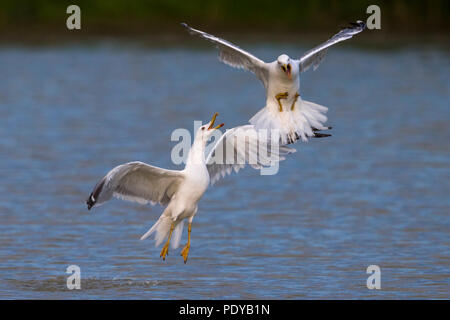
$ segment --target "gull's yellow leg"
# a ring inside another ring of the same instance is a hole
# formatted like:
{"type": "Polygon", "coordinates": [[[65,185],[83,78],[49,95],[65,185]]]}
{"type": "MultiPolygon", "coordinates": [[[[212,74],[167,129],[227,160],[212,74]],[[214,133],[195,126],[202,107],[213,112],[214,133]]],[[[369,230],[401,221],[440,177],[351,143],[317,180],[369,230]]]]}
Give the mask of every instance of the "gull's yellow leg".
{"type": "Polygon", "coordinates": [[[160,256],[161,257],[162,257],[164,261],[167,254],[168,254],[169,246],[171,238],[172,233],[174,228],[174,223],[172,222],[170,230],[168,237],[168,239],[166,243],[162,249],[160,256]]]}
{"type": "Polygon", "coordinates": [[[184,263],[186,264],[188,257],[190,246],[191,233],[191,229],[192,223],[189,223],[188,228],[188,239],[187,243],[181,252],[181,256],[182,255],[184,259],[184,263]]]}
{"type": "Polygon", "coordinates": [[[275,97],[278,103],[279,107],[279,111],[282,112],[283,110],[283,108],[280,100],[283,99],[287,99],[288,95],[288,92],[283,92],[285,93],[278,93],[275,97]]]}
{"type": "Polygon", "coordinates": [[[299,96],[298,91],[295,95],[294,100],[291,106],[291,111],[293,111],[298,98],[300,95],[299,96]]]}

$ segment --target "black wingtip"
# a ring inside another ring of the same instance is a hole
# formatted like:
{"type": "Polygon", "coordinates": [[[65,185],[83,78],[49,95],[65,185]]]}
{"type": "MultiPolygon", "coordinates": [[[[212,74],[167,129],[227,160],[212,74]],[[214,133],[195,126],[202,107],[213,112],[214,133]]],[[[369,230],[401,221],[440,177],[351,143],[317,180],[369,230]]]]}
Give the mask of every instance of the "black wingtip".
{"type": "MultiPolygon", "coordinates": [[[[321,133],[320,131],[325,130],[330,130],[334,127],[330,126],[328,126],[320,129],[313,127],[311,127],[312,131],[313,131],[311,136],[310,134],[308,137],[315,138],[321,138],[333,136],[330,134],[321,133]]],[[[292,144],[301,139],[301,138],[296,131],[295,134],[295,138],[294,138],[289,135],[287,137],[287,144],[292,144]]]]}
{"type": "Polygon", "coordinates": [[[357,20],[356,22],[351,22],[350,24],[351,26],[360,28],[364,30],[366,26],[366,23],[361,20],[357,20]]]}
{"type": "Polygon", "coordinates": [[[324,127],[324,129],[318,129],[314,127],[312,127],[313,132],[315,132],[325,130],[330,130],[334,127],[330,126],[326,126],[328,127],[324,127]]]}
{"type": "Polygon", "coordinates": [[[86,203],[89,211],[92,207],[94,207],[95,206],[105,183],[106,179],[106,177],[105,177],[99,181],[90,195],[86,201],[86,203]]]}
{"type": "Polygon", "coordinates": [[[359,33],[360,32],[363,31],[366,27],[366,23],[360,20],[355,21],[357,22],[349,22],[349,25],[344,27],[341,27],[341,29],[350,29],[355,30],[360,29],[359,33]]]}
{"type": "Polygon", "coordinates": [[[95,204],[96,201],[92,193],[91,194],[87,200],[86,201],[87,206],[88,210],[92,210],[91,209],[95,204]]]}
{"type": "Polygon", "coordinates": [[[333,136],[330,134],[318,133],[314,133],[313,138],[321,138],[333,136]]]}

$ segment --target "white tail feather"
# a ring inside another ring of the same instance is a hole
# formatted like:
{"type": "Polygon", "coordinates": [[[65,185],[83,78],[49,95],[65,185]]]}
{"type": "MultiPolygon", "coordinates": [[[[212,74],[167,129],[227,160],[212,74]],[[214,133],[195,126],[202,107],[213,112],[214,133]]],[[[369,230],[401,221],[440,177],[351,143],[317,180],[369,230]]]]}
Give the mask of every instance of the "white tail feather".
{"type": "Polygon", "coordinates": [[[183,232],[184,222],[182,221],[178,222],[173,232],[173,234],[171,240],[171,247],[174,249],[178,248],[179,244],[180,244],[181,238],[183,232]]]}
{"type": "MultiPolygon", "coordinates": [[[[144,240],[154,233],[156,233],[155,238],[155,246],[159,246],[169,235],[171,225],[173,221],[169,216],[163,214],[158,220],[140,239],[144,240]]],[[[183,230],[184,225],[182,221],[175,222],[175,227],[172,234],[171,241],[171,247],[175,249],[178,248],[181,238],[183,230]]]]}
{"type": "Polygon", "coordinates": [[[172,220],[171,218],[162,214],[158,220],[141,238],[141,240],[143,240],[147,238],[151,235],[156,232],[155,238],[156,244],[155,242],[155,246],[159,246],[164,240],[168,235],[171,226],[172,220]]]}
{"type": "Polygon", "coordinates": [[[155,229],[157,226],[159,222],[159,220],[142,236],[141,236],[140,240],[144,240],[150,236],[155,230],[155,229]]]}
{"type": "Polygon", "coordinates": [[[323,124],[328,118],[323,114],[327,112],[328,108],[325,107],[312,102],[306,101],[299,98],[296,103],[294,110],[292,112],[289,107],[281,112],[278,111],[278,104],[269,104],[253,116],[249,121],[251,124],[255,125],[256,129],[261,129],[278,130],[282,144],[286,144],[290,140],[296,141],[296,133],[303,141],[307,141],[309,137],[313,136],[312,126],[320,130],[328,129],[323,124]]]}

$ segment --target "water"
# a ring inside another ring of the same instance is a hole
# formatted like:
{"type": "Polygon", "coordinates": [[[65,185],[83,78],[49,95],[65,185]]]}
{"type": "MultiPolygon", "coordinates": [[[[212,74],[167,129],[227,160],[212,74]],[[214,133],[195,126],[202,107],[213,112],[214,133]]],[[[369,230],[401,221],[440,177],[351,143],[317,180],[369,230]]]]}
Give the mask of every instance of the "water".
{"type": "MultiPolygon", "coordinates": [[[[140,241],[139,237],[155,222],[163,209],[115,200],[88,213],[84,202],[97,180],[116,165],[136,159],[171,169],[177,168],[170,160],[172,130],[182,127],[193,131],[193,120],[208,120],[216,110],[228,128],[245,123],[264,104],[264,90],[251,74],[231,69],[218,62],[214,51],[179,46],[162,48],[144,47],[130,43],[102,43],[95,45],[28,47],[0,47],[0,215],[0,298],[74,298],[213,299],[386,298],[449,298],[450,279],[449,116],[450,71],[448,50],[437,45],[417,46],[380,50],[357,49],[346,46],[334,47],[318,71],[303,74],[301,91],[304,98],[329,107],[329,124],[334,126],[332,137],[299,144],[297,153],[287,159],[276,176],[262,176],[250,169],[222,180],[205,194],[194,222],[189,262],[184,265],[177,249],[163,263],[151,240],[140,241]],[[73,264],[81,266],[82,290],[69,291],[66,287],[66,267],[73,264]],[[368,290],[366,268],[373,263],[381,268],[381,290],[368,290]]],[[[268,61],[284,50],[293,56],[308,47],[294,47],[284,44],[250,45],[251,50],[268,61]]]]}

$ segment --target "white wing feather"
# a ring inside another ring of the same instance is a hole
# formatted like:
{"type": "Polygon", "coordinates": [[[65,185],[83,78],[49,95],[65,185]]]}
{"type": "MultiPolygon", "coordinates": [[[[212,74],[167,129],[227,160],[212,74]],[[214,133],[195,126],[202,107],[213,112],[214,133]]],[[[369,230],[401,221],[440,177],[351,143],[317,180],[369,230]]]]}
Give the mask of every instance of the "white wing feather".
{"type": "Polygon", "coordinates": [[[337,43],[351,38],[355,35],[363,31],[366,27],[365,23],[361,21],[357,21],[356,23],[352,23],[351,26],[346,28],[342,30],[327,41],[305,53],[297,62],[300,64],[300,71],[304,72],[312,66],[315,71],[325,56],[328,48],[333,45],[337,43]]]}
{"type": "Polygon", "coordinates": [[[233,67],[247,70],[253,72],[262,82],[265,87],[267,87],[268,75],[268,68],[266,63],[248,52],[225,40],[199,30],[193,28],[182,22],[182,26],[186,28],[190,34],[199,36],[215,44],[219,50],[219,60],[233,67]]]}
{"type": "Polygon", "coordinates": [[[244,125],[227,130],[221,137],[207,156],[206,161],[207,169],[210,176],[211,184],[213,184],[218,180],[228,174],[231,174],[233,170],[237,172],[247,164],[256,169],[264,167],[269,167],[280,161],[284,160],[285,155],[296,152],[295,149],[284,146],[279,146],[277,141],[272,142],[270,138],[267,138],[263,131],[257,131],[253,125],[244,125]]]}
{"type": "Polygon", "coordinates": [[[168,203],[180,184],[184,179],[184,175],[180,171],[168,170],[146,164],[142,162],[132,162],[120,165],[111,170],[107,175],[98,182],[87,201],[88,208],[99,205],[111,199],[113,196],[120,199],[137,202],[142,204],[153,203],[151,204],[159,203],[163,205],[168,203]]]}

